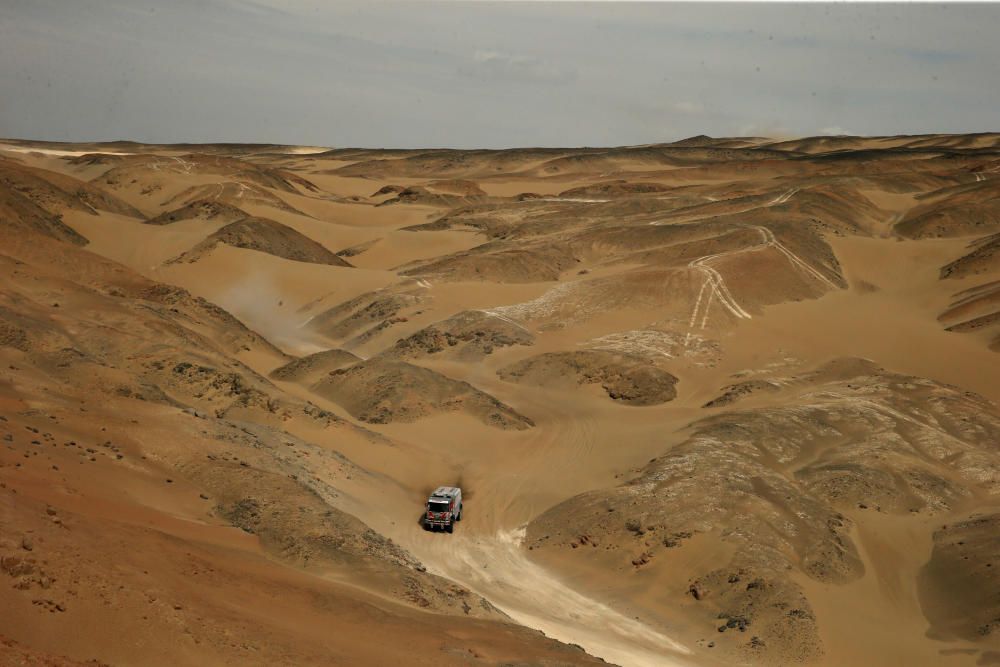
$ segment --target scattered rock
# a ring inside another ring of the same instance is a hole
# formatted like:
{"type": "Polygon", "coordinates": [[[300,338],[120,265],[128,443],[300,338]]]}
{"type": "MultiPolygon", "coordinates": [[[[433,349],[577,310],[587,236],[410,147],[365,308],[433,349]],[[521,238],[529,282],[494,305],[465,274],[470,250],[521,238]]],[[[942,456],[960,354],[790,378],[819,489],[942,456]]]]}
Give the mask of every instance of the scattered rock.
{"type": "Polygon", "coordinates": [[[695,600],[703,600],[709,595],[709,591],[699,580],[690,585],[688,591],[695,600]]]}

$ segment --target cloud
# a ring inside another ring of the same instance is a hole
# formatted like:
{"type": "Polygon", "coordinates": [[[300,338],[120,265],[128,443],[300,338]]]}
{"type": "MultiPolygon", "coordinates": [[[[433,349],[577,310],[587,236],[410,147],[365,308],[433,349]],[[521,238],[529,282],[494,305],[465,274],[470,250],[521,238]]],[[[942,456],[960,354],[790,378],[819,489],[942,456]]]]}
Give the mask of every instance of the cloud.
{"type": "Polygon", "coordinates": [[[458,71],[463,75],[478,78],[503,81],[538,83],[568,83],[576,79],[576,70],[567,68],[561,68],[534,57],[515,55],[499,51],[485,50],[477,50],[474,54],[472,60],[459,66],[458,71]]]}

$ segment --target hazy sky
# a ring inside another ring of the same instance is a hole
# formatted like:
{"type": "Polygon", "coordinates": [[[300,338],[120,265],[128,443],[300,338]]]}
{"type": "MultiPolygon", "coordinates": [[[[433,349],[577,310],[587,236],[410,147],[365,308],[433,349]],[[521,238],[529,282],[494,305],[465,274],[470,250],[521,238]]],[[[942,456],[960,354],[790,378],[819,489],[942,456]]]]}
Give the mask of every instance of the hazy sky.
{"type": "Polygon", "coordinates": [[[58,140],[235,141],[378,147],[470,147],[620,145],[673,140],[697,134],[786,136],[828,133],[877,134],[1000,131],[1000,5],[816,4],[707,4],[459,3],[243,0],[0,0],[0,136],[58,140]]]}

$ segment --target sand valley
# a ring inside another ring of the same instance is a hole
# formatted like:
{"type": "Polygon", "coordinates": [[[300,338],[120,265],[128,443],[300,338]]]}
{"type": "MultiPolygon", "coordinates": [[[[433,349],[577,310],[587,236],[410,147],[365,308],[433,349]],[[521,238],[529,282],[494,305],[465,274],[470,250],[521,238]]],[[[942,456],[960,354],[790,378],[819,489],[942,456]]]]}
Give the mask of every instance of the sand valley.
{"type": "Polygon", "coordinates": [[[403,150],[240,144],[71,144],[0,140],[0,663],[56,665],[679,665],[1000,665],[1000,134],[798,138],[698,138],[617,149],[403,150]],[[419,521],[428,492],[442,484],[462,486],[466,510],[454,534],[424,532],[419,521]]]}

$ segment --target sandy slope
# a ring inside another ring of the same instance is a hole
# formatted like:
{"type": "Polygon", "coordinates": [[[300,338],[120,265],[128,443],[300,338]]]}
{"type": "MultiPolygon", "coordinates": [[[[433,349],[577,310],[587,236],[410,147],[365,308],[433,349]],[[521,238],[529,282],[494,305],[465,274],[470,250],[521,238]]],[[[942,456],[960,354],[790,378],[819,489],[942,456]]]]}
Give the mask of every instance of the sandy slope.
{"type": "Polygon", "coordinates": [[[180,664],[424,664],[581,664],[597,656],[618,664],[989,664],[999,653],[997,554],[991,531],[1000,488],[1000,323],[995,296],[995,135],[925,137],[693,140],[619,149],[476,151],[375,151],[263,146],[2,145],[0,334],[1,502],[4,651],[146,665],[153,653],[180,664]],[[463,485],[468,511],[453,535],[425,533],[418,521],[427,492],[443,482],[463,485]]]}

